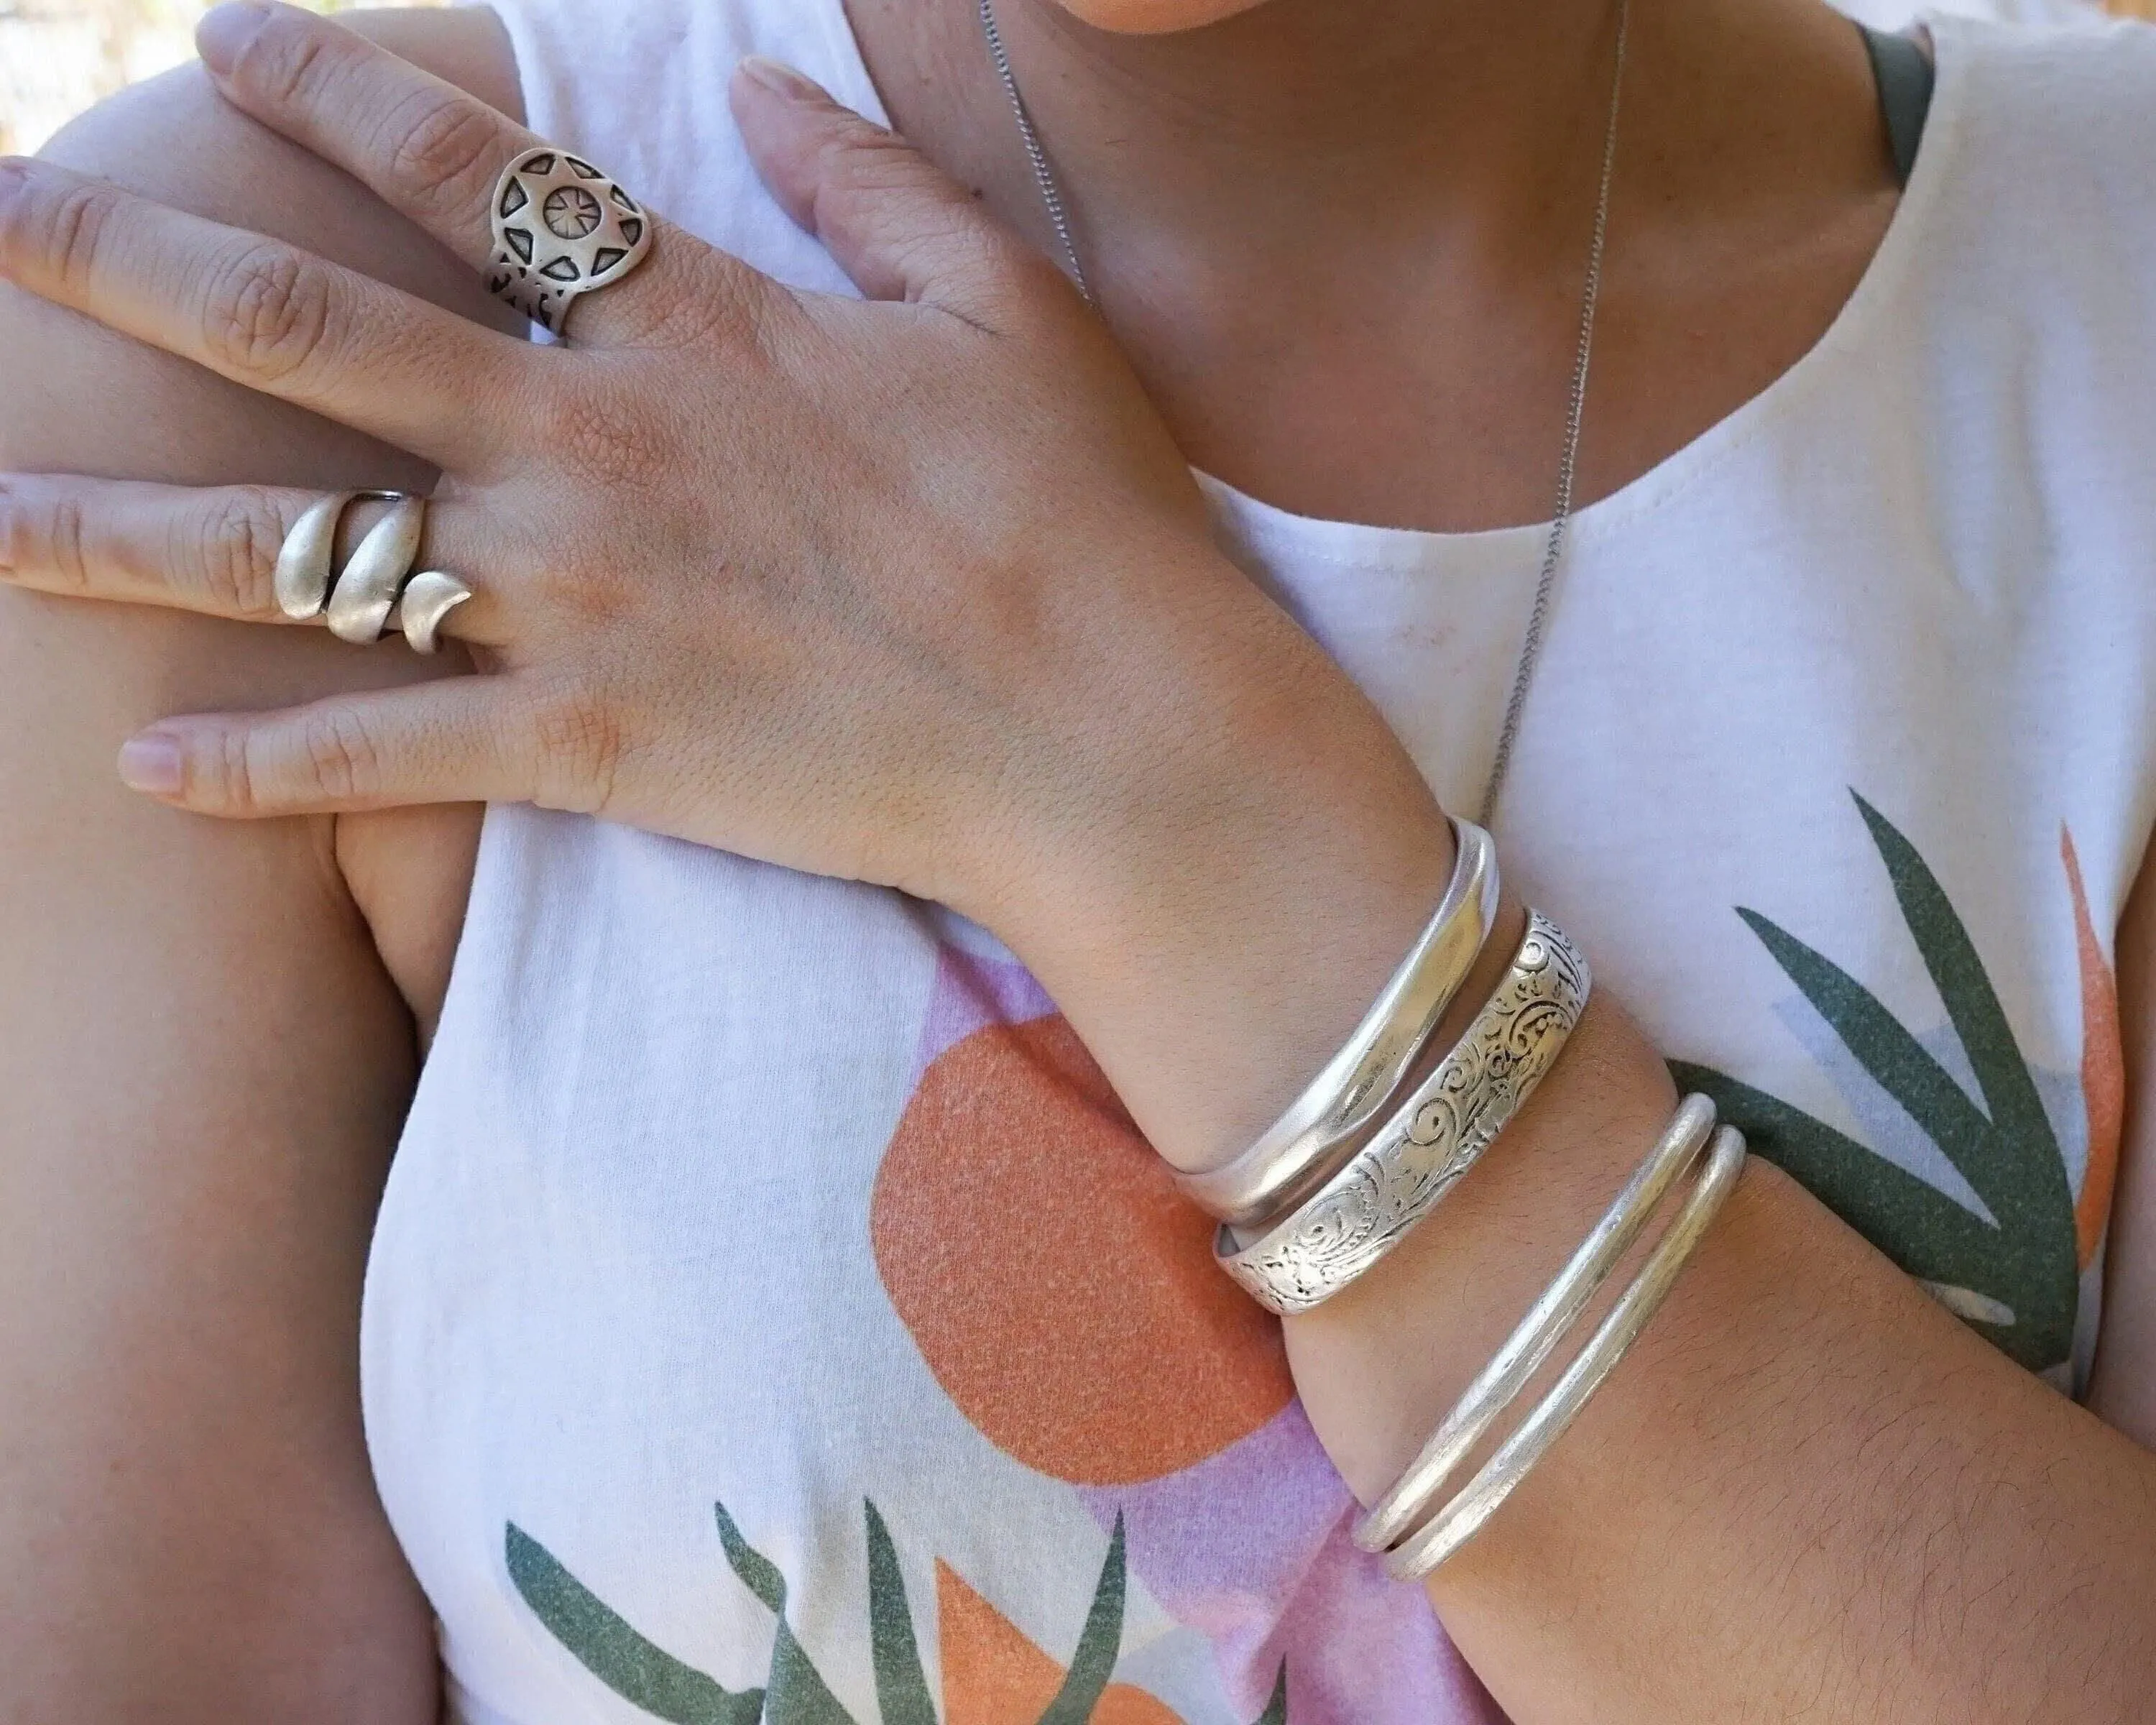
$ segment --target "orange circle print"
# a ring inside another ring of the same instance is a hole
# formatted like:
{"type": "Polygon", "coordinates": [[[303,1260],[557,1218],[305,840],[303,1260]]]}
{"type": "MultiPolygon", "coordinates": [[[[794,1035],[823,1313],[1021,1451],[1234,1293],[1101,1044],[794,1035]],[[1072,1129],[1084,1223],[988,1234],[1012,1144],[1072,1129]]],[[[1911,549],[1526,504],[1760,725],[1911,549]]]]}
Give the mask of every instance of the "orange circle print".
{"type": "Polygon", "coordinates": [[[1211,1221],[1183,1199],[1066,1021],[1058,1015],[979,1029],[947,1050],[927,1067],[887,1150],[875,1186],[870,1229],[883,1286],[942,1388],[983,1435],[1031,1468],[1080,1486],[1121,1486],[1178,1473],[1255,1431],[1286,1407],[1293,1394],[1277,1326],[1243,1296],[1211,1262],[1211,1221]]]}

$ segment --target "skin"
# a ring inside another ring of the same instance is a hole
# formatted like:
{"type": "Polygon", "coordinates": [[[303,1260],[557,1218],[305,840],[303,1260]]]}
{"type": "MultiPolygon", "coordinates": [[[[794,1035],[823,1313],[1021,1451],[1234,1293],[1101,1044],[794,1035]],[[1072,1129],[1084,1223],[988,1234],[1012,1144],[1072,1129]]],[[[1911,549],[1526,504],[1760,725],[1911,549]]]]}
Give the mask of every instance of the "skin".
{"type": "MultiPolygon", "coordinates": [[[[10,1331],[0,1332],[4,1398],[47,1411],[0,1450],[11,1559],[0,1566],[0,1697],[23,1718],[161,1717],[422,1717],[431,1706],[423,1622],[365,1491],[346,1350],[367,1216],[469,879],[470,814],[373,814],[213,827],[124,798],[103,775],[118,735],[167,712],[270,705],[411,669],[279,632],[7,597],[0,690],[42,722],[6,727],[0,805],[28,812],[6,837],[4,1079],[24,1103],[0,1139],[10,1331]],[[337,1027],[330,1083],[318,1051],[275,1034],[294,1022],[337,1027]]],[[[2131,1717],[2155,1662],[2136,1604],[2156,1584],[2156,1480],[2147,1425],[2146,1127],[2137,1111],[2098,1406],[2118,1430],[2041,1389],[1953,1322],[1798,1189],[1757,1167],[1650,1338],[1502,1518],[1432,1589],[1467,1655],[1518,1719],[2131,1717]]],[[[1543,122],[1596,105],[1599,8],[1455,8],[1441,39],[1414,8],[1371,2],[1355,31],[1278,0],[1192,37],[1193,11],[1153,5],[1094,20],[1150,33],[1113,39],[1017,10],[1009,33],[1075,185],[1111,321],[1176,446],[1249,488],[1312,512],[1447,527],[1534,517],[1560,395],[1592,129],[1543,122]],[[1270,388],[1362,444],[1266,444],[1270,388]],[[1319,280],[1292,267],[1321,217],[1350,250],[1319,280]],[[1463,91],[1459,103],[1373,102],[1420,76],[1463,91]],[[1326,310],[1306,374],[1273,362],[1326,310]],[[1344,153],[1368,172],[1308,171],[1344,153]]],[[[1445,855],[1441,819],[1354,700],[1318,676],[1294,720],[1260,691],[1307,663],[1168,547],[1174,603],[1256,631],[1205,673],[1238,723],[1174,762],[1135,761],[1104,735],[1060,790],[1117,834],[1090,851],[1038,810],[939,888],[1002,932],[1050,986],[1165,1155],[1200,1166],[1263,1120],[1347,1028],[1429,908],[1445,855]],[[1228,892],[1141,809],[1192,782],[1224,789],[1204,854],[1250,856],[1228,892]],[[1286,970],[1331,983],[1313,1011],[1282,1023],[1264,981],[1286,970]],[[1296,888],[1317,872],[1342,888],[1314,916],[1296,888]]],[[[1847,29],[1799,8],[1666,3],[1640,6],[1630,160],[1588,493],[1620,485],[1751,394],[1815,339],[1861,271],[1892,205],[1868,88],[1847,29]]],[[[1655,1052],[1604,1003],[1528,1116],[1455,1199],[1448,1224],[1289,1333],[1300,1388],[1337,1463],[1366,1496],[1382,1486],[1620,1183],[1671,1102],[1655,1052]]],[[[0,425],[0,460],[17,469],[315,485],[384,475],[387,455],[11,296],[3,315],[31,387],[0,425]]],[[[350,193],[311,201],[321,171],[187,92],[180,115],[89,126],[60,152],[158,196],[303,239],[479,316],[466,279],[350,193]],[[176,127],[203,126],[222,171],[204,184],[155,178],[176,127]]],[[[928,103],[970,10],[942,6],[860,14],[879,82],[926,151],[1022,225],[1038,222],[989,85],[928,103]]],[[[473,86],[501,94],[501,46],[473,18],[377,24],[473,86]]],[[[744,108],[782,182],[826,122],[744,108]]],[[[2146,891],[2121,937],[2136,1050],[2148,1040],[2146,891]]],[[[61,567],[35,521],[12,537],[16,572],[61,567]]],[[[844,871],[912,881],[890,856],[844,871]]],[[[671,824],[740,815],[689,801],[671,824]]]]}

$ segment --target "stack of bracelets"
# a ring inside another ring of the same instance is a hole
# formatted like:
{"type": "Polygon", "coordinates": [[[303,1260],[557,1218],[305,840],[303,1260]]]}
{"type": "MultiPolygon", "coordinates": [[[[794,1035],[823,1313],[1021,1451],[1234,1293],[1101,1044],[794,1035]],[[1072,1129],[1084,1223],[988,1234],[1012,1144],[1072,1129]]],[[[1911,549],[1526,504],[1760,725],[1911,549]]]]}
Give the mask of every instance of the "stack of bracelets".
{"type": "MultiPolygon", "coordinates": [[[[1262,1305],[1282,1316],[1307,1312],[1367,1273],[1426,1218],[1509,1124],[1558,1059],[1588,1001],[1591,981],[1586,960],[1554,924],[1535,911],[1502,980],[1455,1044],[1432,1063],[1433,1041],[1448,1009],[1476,966],[1496,919],[1501,889],[1493,844],[1481,827],[1454,819],[1457,861],[1431,922],[1345,1046],[1256,1144],[1218,1170],[1178,1177],[1187,1194],[1219,1220],[1215,1250],[1223,1268],[1262,1305]]],[[[1684,1100],[1669,1127],[1594,1230],[1397,1481],[1356,1527],[1355,1541],[1404,1581],[1429,1574],[1466,1543],[1558,1439],[1653,1317],[1743,1171],[1747,1146],[1702,1096],[1684,1100]],[[1446,1491],[1468,1457],[1567,1337],[1681,1178],[1701,1168],[1680,1209],[1633,1280],[1553,1385],[1460,1490],[1446,1491]]]]}

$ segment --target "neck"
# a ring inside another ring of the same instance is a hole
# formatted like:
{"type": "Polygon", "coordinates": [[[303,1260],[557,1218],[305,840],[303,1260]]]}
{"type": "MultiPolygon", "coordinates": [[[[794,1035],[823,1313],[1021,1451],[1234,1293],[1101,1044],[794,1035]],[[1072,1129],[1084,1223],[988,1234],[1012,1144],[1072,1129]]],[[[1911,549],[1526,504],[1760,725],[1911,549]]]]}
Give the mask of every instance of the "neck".
{"type": "MultiPolygon", "coordinates": [[[[1366,236],[1398,228],[1421,233],[1544,205],[1598,149],[1608,100],[1618,0],[1274,0],[1204,28],[1152,37],[1106,32],[1081,23],[1055,0],[998,0],[998,18],[1026,98],[1070,194],[1082,239],[1174,234],[1183,245],[1210,231],[1307,233],[1313,213],[1366,236]]],[[[976,0],[937,0],[969,25],[976,0]]],[[[1668,9],[1689,0],[1635,0],[1668,9]]]]}
{"type": "MultiPolygon", "coordinates": [[[[1014,68],[1065,194],[1082,262],[1119,339],[1192,461],[1290,509],[1358,520],[1460,528],[1541,519],[1555,462],[1612,87],[1619,0],[1274,0],[1203,29],[1146,38],[1088,28],[1053,0],[995,0],[1014,68]]],[[[1602,495],[1727,411],[1814,341],[1871,252],[1892,193],[1869,69],[1855,29],[1816,0],[1631,0],[1612,242],[1582,499],[1602,495]],[[1697,332],[1739,328],[1749,337],[1705,365],[1697,332]],[[1607,402],[1620,401],[1639,423],[1611,424],[1607,402]]],[[[1056,243],[980,32],[978,0],[847,0],[870,66],[898,128],[1050,256],[1056,243]]]]}

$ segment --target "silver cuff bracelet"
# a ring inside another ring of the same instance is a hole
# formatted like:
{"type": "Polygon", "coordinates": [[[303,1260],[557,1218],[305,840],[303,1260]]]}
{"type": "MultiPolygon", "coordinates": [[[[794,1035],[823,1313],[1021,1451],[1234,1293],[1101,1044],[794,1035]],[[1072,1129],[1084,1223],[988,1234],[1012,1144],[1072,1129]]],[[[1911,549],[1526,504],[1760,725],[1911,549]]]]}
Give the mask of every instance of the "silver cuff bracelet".
{"type": "Polygon", "coordinates": [[[1481,953],[1498,910],[1500,880],[1493,844],[1486,830],[1455,818],[1455,861],[1447,888],[1424,931],[1346,1045],[1256,1143],[1218,1169],[1176,1177],[1184,1194],[1217,1219],[1237,1228],[1252,1228],[1280,1216],[1320,1183],[1394,1097],[1481,953]]]}
{"type": "Polygon", "coordinates": [[[1576,1253],[1448,1415],[1428,1444],[1353,1531],[1354,1543],[1365,1552],[1382,1552],[1396,1544],[1428,1515],[1438,1495],[1478,1442],[1532,1379],[1646,1228],[1674,1183],[1696,1163],[1714,1132],[1715,1105],[1705,1096],[1692,1096],[1681,1105],[1668,1128],[1576,1253]]]}
{"type": "Polygon", "coordinates": [[[1744,1138],[1734,1127],[1724,1127],[1716,1135],[1705,1168],[1680,1212],[1640,1273],[1558,1382],[1464,1489],[1427,1522],[1385,1553],[1387,1571],[1397,1580],[1414,1580],[1435,1570],[1473,1538],[1561,1437],[1651,1321],[1743,1172],[1748,1153],[1744,1138]]]}
{"type": "Polygon", "coordinates": [[[1223,1268],[1262,1305],[1281,1316],[1307,1311],[1341,1291],[1382,1260],[1430,1213],[1509,1123],[1557,1060],[1587,1004],[1592,981],[1587,962],[1553,922],[1531,911],[1527,930],[1505,978],[1461,1040],[1375,1135],[1294,1212],[1247,1246],[1224,1224],[1214,1246],[1223,1268]]]}

